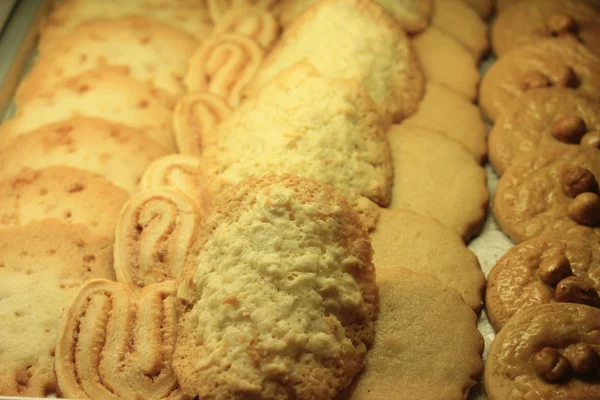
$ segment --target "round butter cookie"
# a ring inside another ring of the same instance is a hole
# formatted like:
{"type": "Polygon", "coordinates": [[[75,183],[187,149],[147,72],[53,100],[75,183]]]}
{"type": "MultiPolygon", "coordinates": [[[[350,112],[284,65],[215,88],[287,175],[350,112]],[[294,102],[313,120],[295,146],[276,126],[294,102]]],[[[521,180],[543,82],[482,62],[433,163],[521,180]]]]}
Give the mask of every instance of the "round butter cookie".
{"type": "Polygon", "coordinates": [[[531,307],[521,311],[509,320],[492,342],[486,361],[484,381],[487,394],[490,400],[542,399],[547,400],[592,400],[600,398],[600,385],[598,376],[600,343],[600,310],[586,305],[562,303],[550,303],[531,307]]]}
{"type": "Polygon", "coordinates": [[[186,264],[177,295],[185,306],[180,314],[173,364],[174,370],[184,393],[201,398],[230,398],[320,400],[330,399],[347,386],[363,366],[367,348],[372,344],[378,308],[378,296],[369,237],[358,216],[346,201],[328,186],[309,179],[292,176],[267,174],[260,178],[252,177],[222,194],[200,228],[198,236],[198,254],[194,261],[186,264]]]}

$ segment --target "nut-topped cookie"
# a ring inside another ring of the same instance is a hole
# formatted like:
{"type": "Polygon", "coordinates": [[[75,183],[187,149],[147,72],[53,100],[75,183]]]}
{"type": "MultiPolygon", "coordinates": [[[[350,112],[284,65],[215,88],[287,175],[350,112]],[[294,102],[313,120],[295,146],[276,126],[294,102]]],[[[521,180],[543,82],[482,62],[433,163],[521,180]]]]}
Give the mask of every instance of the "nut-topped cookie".
{"type": "Polygon", "coordinates": [[[600,176],[600,151],[595,148],[579,147],[565,149],[546,149],[515,161],[499,180],[494,200],[494,213],[503,231],[517,243],[545,233],[560,231],[565,234],[571,230],[597,230],[600,226],[600,198],[598,194],[598,180],[600,176]]]}
{"type": "Polygon", "coordinates": [[[524,399],[547,400],[594,400],[600,398],[600,310],[586,305],[563,303],[550,303],[531,307],[523,310],[510,319],[491,344],[485,366],[485,386],[489,400],[511,400],[524,399]]]}

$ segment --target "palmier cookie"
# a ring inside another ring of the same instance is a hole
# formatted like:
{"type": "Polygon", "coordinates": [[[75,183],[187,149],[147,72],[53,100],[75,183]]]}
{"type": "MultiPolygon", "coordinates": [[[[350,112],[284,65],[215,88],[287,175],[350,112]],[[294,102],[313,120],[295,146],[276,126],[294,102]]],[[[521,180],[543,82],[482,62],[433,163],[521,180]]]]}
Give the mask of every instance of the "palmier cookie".
{"type": "Polygon", "coordinates": [[[176,400],[185,398],[179,388],[170,363],[175,342],[177,319],[176,314],[175,285],[173,281],[150,285],[135,294],[122,284],[104,279],[92,279],[80,286],[64,314],[57,340],[55,367],[60,392],[64,397],[97,400],[112,399],[143,399],[152,400],[165,399],[176,400]]]}
{"type": "Polygon", "coordinates": [[[592,53],[582,44],[572,37],[540,39],[533,43],[514,49],[495,62],[483,77],[480,88],[480,105],[484,113],[490,121],[494,122],[510,105],[517,98],[527,91],[539,88],[554,87],[571,88],[594,98],[600,98],[600,58],[592,53]]]}
{"type": "Polygon", "coordinates": [[[225,119],[231,114],[232,110],[230,106],[225,99],[217,95],[206,91],[200,92],[188,93],[180,97],[176,105],[173,116],[173,127],[175,138],[179,152],[183,154],[194,156],[199,156],[202,152],[202,142],[205,135],[213,130],[225,119]]]}
{"type": "Polygon", "coordinates": [[[259,69],[264,59],[264,49],[251,38],[239,33],[229,33],[208,38],[194,53],[190,59],[185,77],[185,84],[189,92],[206,91],[216,94],[224,99],[234,108],[238,107],[242,99],[242,93],[259,69]]]}
{"type": "Polygon", "coordinates": [[[596,8],[587,1],[557,0],[529,0],[513,5],[495,19],[491,32],[492,44],[495,54],[500,57],[510,50],[526,44],[533,43],[542,38],[567,36],[576,38],[591,51],[596,54],[600,54],[600,9],[596,8]]]}
{"type": "Polygon", "coordinates": [[[489,135],[489,158],[496,171],[501,175],[517,157],[531,154],[540,149],[545,148],[568,147],[572,145],[590,146],[600,148],[600,101],[592,99],[576,90],[560,88],[545,88],[526,92],[509,106],[496,121],[489,135]]]}
{"type": "Polygon", "coordinates": [[[249,37],[264,48],[266,50],[271,49],[281,33],[281,28],[275,17],[271,13],[259,10],[250,10],[242,14],[234,13],[229,13],[220,21],[216,25],[213,32],[213,36],[219,36],[228,33],[239,33],[249,37]]]}
{"type": "Polygon", "coordinates": [[[237,15],[246,14],[258,10],[270,11],[276,5],[278,0],[206,0],[210,17],[212,18],[213,22],[218,23],[227,18],[228,14],[239,14],[237,15]]]}
{"type": "Polygon", "coordinates": [[[536,399],[553,400],[565,399],[574,400],[590,400],[600,398],[599,370],[600,332],[600,310],[586,305],[565,303],[550,303],[527,308],[512,317],[498,334],[492,343],[486,360],[484,381],[487,394],[490,400],[536,399]]]}
{"type": "Polygon", "coordinates": [[[178,278],[192,248],[200,216],[196,204],[188,196],[176,189],[163,187],[142,191],[135,195],[124,205],[116,225],[115,242],[115,268],[117,279],[135,291],[153,283],[162,282],[178,278]]]}
{"type": "Polygon", "coordinates": [[[12,177],[0,182],[0,228],[25,225],[33,221],[51,218],[59,219],[66,223],[83,224],[87,226],[91,232],[103,237],[113,238],[117,219],[122,206],[128,200],[129,196],[127,192],[100,176],[86,171],[64,166],[56,166],[35,170],[26,170],[12,177]]]}
{"type": "Polygon", "coordinates": [[[380,312],[376,325],[375,345],[368,353],[366,365],[353,384],[338,400],[383,400],[392,398],[414,400],[466,399],[471,387],[478,382],[483,366],[481,356],[483,349],[483,339],[477,328],[477,315],[466,306],[457,292],[428,274],[420,274],[403,268],[395,267],[377,271],[377,281],[380,293],[380,312]]]}
{"type": "Polygon", "coordinates": [[[2,304],[0,310],[0,396],[44,397],[58,392],[54,367],[55,345],[63,310],[67,307],[78,286],[89,279],[98,278],[115,279],[112,263],[112,238],[100,237],[92,234],[85,226],[77,224],[66,224],[58,220],[48,219],[19,227],[6,228],[0,231],[0,296],[2,304]]]}
{"type": "Polygon", "coordinates": [[[554,149],[542,150],[514,162],[501,178],[496,190],[493,207],[495,216],[502,230],[517,243],[545,233],[558,232],[566,233],[571,230],[592,230],[597,231],[600,226],[600,199],[598,195],[598,184],[597,180],[600,175],[600,150],[593,148],[576,147],[567,149],[554,149]]]}
{"type": "Polygon", "coordinates": [[[200,398],[307,399],[330,399],[350,382],[363,365],[367,348],[372,343],[378,306],[378,294],[368,235],[357,215],[345,200],[326,185],[305,178],[267,174],[260,178],[253,177],[223,193],[200,228],[197,259],[186,266],[177,295],[187,305],[180,315],[173,365],[178,381],[186,394],[200,398]]]}
{"type": "Polygon", "coordinates": [[[521,310],[534,305],[556,302],[575,302],[600,307],[600,299],[597,292],[600,287],[600,239],[597,235],[576,233],[567,235],[553,233],[528,240],[511,249],[498,261],[489,274],[486,295],[486,311],[491,322],[496,330],[500,330],[513,315],[521,310]]]}

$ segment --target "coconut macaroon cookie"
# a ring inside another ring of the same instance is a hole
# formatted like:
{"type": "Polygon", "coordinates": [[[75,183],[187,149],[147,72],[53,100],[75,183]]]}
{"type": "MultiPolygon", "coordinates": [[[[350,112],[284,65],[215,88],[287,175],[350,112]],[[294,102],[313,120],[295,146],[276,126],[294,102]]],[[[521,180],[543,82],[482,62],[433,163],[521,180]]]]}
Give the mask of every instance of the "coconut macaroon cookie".
{"type": "Polygon", "coordinates": [[[180,316],[173,366],[180,385],[186,394],[202,398],[305,399],[330,399],[350,383],[355,374],[362,368],[367,348],[372,343],[378,306],[378,296],[369,238],[358,217],[346,201],[327,186],[312,180],[286,175],[268,174],[260,178],[250,178],[222,194],[199,229],[197,258],[185,267],[177,295],[186,305],[180,316]]]}
{"type": "Polygon", "coordinates": [[[531,307],[521,311],[508,321],[492,342],[486,361],[484,383],[489,400],[537,399],[552,400],[588,400],[600,398],[600,382],[598,378],[600,342],[600,309],[584,305],[565,303],[550,303],[531,307]]]}

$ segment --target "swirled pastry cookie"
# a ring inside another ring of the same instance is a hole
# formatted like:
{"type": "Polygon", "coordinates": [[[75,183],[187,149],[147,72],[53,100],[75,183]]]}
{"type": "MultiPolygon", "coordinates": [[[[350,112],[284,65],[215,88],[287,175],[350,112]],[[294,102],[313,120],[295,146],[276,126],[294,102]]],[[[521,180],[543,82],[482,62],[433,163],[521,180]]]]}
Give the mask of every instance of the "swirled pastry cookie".
{"type": "Polygon", "coordinates": [[[168,187],[176,189],[184,193],[200,206],[202,197],[196,183],[195,177],[200,167],[200,160],[196,157],[179,154],[174,154],[157,159],[150,164],[144,173],[140,182],[140,191],[164,187],[168,187]]]}
{"type": "Polygon", "coordinates": [[[254,12],[258,10],[268,11],[273,10],[279,0],[206,0],[210,16],[215,23],[220,23],[231,14],[236,14],[240,15],[254,12]]]}
{"type": "Polygon", "coordinates": [[[55,345],[63,310],[69,303],[78,286],[87,280],[93,278],[115,279],[112,264],[112,239],[95,236],[83,225],[65,224],[56,220],[47,220],[22,226],[0,230],[0,296],[2,303],[0,310],[0,396],[30,396],[43,397],[57,392],[57,383],[54,368],[55,345]]]}
{"type": "Polygon", "coordinates": [[[96,400],[115,399],[180,400],[187,398],[180,391],[170,363],[175,342],[177,319],[176,313],[175,284],[171,281],[147,286],[136,295],[123,284],[104,279],[92,279],[80,286],[65,312],[58,335],[55,367],[60,392],[64,397],[96,400]]]}
{"type": "Polygon", "coordinates": [[[276,18],[271,13],[258,10],[249,10],[243,14],[235,13],[226,14],[224,18],[216,25],[214,30],[213,35],[217,36],[229,33],[239,33],[249,37],[257,43],[267,50],[273,46],[281,33],[281,28],[276,18]]]}
{"type": "Polygon", "coordinates": [[[332,191],[330,187],[309,179],[269,174],[259,178],[251,178],[222,194],[200,229],[197,259],[185,268],[177,296],[187,304],[180,316],[173,365],[179,383],[186,394],[200,398],[307,399],[329,399],[349,384],[356,373],[362,368],[368,345],[372,343],[378,306],[378,295],[368,235],[357,215],[343,198],[332,191]]]}
{"type": "Polygon", "coordinates": [[[369,0],[325,0],[316,4],[295,21],[284,33],[272,52],[266,58],[263,65],[248,89],[249,95],[254,95],[263,87],[280,73],[299,62],[305,61],[311,64],[324,76],[337,79],[341,78],[358,80],[366,88],[384,119],[398,121],[414,112],[422,94],[424,81],[417,57],[411,46],[410,41],[398,23],[379,5],[369,0]]]}

